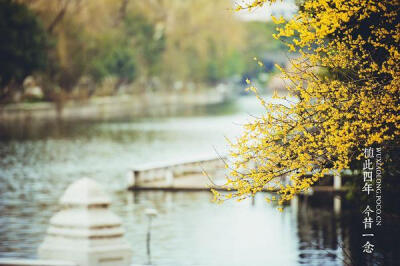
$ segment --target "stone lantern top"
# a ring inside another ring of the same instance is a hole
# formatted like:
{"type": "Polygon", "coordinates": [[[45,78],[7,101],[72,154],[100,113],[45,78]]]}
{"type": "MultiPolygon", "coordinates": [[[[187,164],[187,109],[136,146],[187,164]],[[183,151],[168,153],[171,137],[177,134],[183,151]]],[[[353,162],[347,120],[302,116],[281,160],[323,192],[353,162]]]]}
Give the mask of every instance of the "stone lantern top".
{"type": "Polygon", "coordinates": [[[97,266],[101,265],[126,266],[130,265],[132,253],[130,246],[124,237],[124,232],[121,219],[108,209],[112,201],[102,186],[91,179],[87,178],[83,178],[76,181],[68,187],[60,200],[60,204],[65,206],[61,210],[54,214],[50,220],[50,224],[43,242],[40,246],[38,251],[40,259],[65,260],[74,262],[81,266],[97,266]]]}
{"type": "Polygon", "coordinates": [[[80,179],[70,185],[67,189],[63,195],[60,200],[60,205],[79,205],[83,206],[102,205],[110,205],[111,201],[110,197],[106,194],[102,186],[97,183],[93,180],[89,178],[85,177],[85,178],[80,179]]]}

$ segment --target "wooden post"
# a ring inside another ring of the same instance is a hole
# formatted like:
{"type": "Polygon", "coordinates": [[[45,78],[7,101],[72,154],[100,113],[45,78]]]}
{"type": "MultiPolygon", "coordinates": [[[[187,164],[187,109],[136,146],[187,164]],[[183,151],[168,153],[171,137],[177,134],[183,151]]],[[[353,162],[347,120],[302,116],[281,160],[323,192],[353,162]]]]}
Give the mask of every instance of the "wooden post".
{"type": "Polygon", "coordinates": [[[333,186],[334,190],[340,190],[342,185],[342,179],[340,174],[334,174],[333,186]]]}
{"type": "Polygon", "coordinates": [[[167,187],[173,187],[174,181],[174,176],[172,170],[168,169],[165,174],[166,182],[167,187]]]}
{"type": "Polygon", "coordinates": [[[131,170],[129,172],[128,170],[127,176],[127,180],[128,188],[131,188],[136,186],[136,178],[135,171],[131,170]]]}

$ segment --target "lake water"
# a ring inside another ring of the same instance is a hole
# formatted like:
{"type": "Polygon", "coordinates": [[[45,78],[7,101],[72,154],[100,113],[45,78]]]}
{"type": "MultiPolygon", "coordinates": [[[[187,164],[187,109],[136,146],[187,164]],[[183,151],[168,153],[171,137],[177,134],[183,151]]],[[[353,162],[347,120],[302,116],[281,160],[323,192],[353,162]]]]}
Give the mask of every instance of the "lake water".
{"type": "MultiPolygon", "coordinates": [[[[132,119],[128,115],[111,121],[63,122],[28,122],[21,124],[0,124],[0,257],[13,257],[34,258],[45,233],[49,219],[58,209],[57,201],[69,184],[82,177],[91,177],[106,186],[113,199],[112,210],[121,216],[128,240],[133,249],[133,262],[138,264],[147,262],[145,237],[147,225],[144,210],[149,207],[157,209],[159,213],[153,224],[151,248],[154,265],[379,265],[391,265],[399,260],[398,248],[378,249],[374,256],[367,259],[361,257],[361,236],[362,223],[357,211],[344,205],[339,213],[333,211],[334,199],[329,195],[301,196],[281,213],[262,199],[264,195],[260,194],[253,201],[229,202],[219,205],[210,202],[211,196],[209,192],[168,192],[156,191],[126,192],[126,175],[129,168],[153,162],[164,162],[222,154],[227,151],[225,136],[233,138],[241,132],[241,124],[262,111],[254,97],[244,97],[232,103],[193,110],[171,117],[132,119]]],[[[381,242],[392,241],[394,246],[399,235],[398,231],[381,242]]]]}

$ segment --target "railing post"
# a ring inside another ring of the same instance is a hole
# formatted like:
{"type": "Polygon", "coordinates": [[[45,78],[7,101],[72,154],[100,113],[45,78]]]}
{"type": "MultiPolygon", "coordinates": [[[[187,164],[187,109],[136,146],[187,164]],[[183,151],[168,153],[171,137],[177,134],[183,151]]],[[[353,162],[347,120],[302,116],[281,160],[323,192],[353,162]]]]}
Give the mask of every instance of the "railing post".
{"type": "Polygon", "coordinates": [[[174,177],[173,173],[171,169],[168,169],[165,174],[166,182],[167,186],[169,187],[173,187],[174,181],[174,177]]]}
{"type": "Polygon", "coordinates": [[[334,178],[333,183],[334,190],[340,190],[342,185],[342,179],[340,173],[336,173],[338,174],[334,174],[334,178]]]}
{"type": "Polygon", "coordinates": [[[127,174],[127,182],[128,188],[132,188],[136,186],[136,178],[135,171],[133,170],[129,170],[127,174]]]}

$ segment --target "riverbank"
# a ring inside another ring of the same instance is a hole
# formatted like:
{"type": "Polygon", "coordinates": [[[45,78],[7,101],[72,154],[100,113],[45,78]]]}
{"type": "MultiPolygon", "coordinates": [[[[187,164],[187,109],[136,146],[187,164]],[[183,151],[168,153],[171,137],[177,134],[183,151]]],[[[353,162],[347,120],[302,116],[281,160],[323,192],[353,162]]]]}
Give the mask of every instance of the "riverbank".
{"type": "Polygon", "coordinates": [[[41,120],[53,120],[57,119],[68,120],[91,120],[89,119],[104,120],[122,116],[137,117],[170,115],[185,110],[196,107],[220,104],[225,103],[234,97],[225,90],[208,90],[210,91],[172,93],[156,92],[132,95],[125,95],[110,97],[93,98],[83,102],[70,101],[60,106],[55,103],[48,102],[28,103],[20,103],[0,106],[0,121],[41,120]]]}

